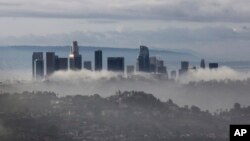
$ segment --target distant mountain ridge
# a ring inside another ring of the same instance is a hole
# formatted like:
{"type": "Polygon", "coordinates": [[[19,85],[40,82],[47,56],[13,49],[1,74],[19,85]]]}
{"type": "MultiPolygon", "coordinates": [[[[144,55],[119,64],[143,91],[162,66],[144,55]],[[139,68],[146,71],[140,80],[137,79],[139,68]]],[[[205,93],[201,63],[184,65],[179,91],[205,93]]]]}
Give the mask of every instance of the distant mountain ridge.
{"type": "MultiPolygon", "coordinates": [[[[151,52],[160,53],[164,52],[165,53],[171,54],[188,55],[194,57],[200,56],[196,53],[192,50],[188,49],[169,49],[155,48],[151,49],[149,45],[149,49],[151,52]]],[[[132,48],[116,47],[112,47],[102,46],[104,47],[98,46],[80,46],[79,45],[80,49],[91,50],[99,50],[97,49],[106,50],[115,50],[120,51],[118,50],[134,51],[138,51],[139,53],[139,47],[137,48],[132,48]]],[[[33,45],[19,45],[17,46],[7,46],[5,47],[10,47],[16,49],[27,49],[42,48],[44,49],[49,48],[47,49],[56,48],[62,48],[66,49],[70,47],[68,46],[41,46],[33,45]]]]}

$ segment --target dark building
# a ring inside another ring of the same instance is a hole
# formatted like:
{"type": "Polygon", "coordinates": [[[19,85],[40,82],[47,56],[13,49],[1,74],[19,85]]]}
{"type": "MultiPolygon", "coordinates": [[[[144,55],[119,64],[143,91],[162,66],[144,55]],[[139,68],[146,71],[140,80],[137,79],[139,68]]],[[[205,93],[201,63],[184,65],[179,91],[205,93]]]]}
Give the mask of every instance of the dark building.
{"type": "Polygon", "coordinates": [[[206,60],[202,59],[200,64],[200,68],[205,69],[205,61],[206,60]]]}
{"type": "Polygon", "coordinates": [[[97,50],[96,52],[95,50],[95,70],[97,71],[101,71],[102,69],[102,51],[101,50],[97,50]]]}
{"type": "Polygon", "coordinates": [[[63,70],[64,71],[68,70],[68,58],[58,58],[58,70],[63,70]]]}
{"type": "Polygon", "coordinates": [[[157,73],[163,74],[167,74],[167,69],[165,65],[164,67],[164,61],[162,60],[157,60],[157,73]]]}
{"type": "Polygon", "coordinates": [[[74,57],[75,66],[75,70],[81,70],[82,68],[82,56],[80,55],[74,57]]]}
{"type": "Polygon", "coordinates": [[[73,41],[72,44],[72,45],[70,49],[70,53],[74,55],[74,56],[78,56],[79,54],[79,47],[77,41],[73,41]]]}
{"type": "Polygon", "coordinates": [[[179,75],[185,74],[188,70],[189,68],[189,62],[187,61],[182,61],[181,64],[181,69],[179,71],[179,75]]]}
{"type": "Polygon", "coordinates": [[[92,70],[92,66],[91,61],[84,61],[84,69],[88,70],[92,70]]]}
{"type": "Polygon", "coordinates": [[[189,67],[189,62],[187,61],[182,61],[181,64],[181,68],[182,70],[186,70],[187,71],[189,67]]]}
{"type": "Polygon", "coordinates": [[[55,59],[55,71],[58,71],[59,69],[59,58],[56,54],[55,59]]]}
{"type": "Polygon", "coordinates": [[[151,57],[149,58],[150,62],[149,60],[150,64],[150,72],[152,73],[156,73],[157,71],[157,59],[154,55],[154,57],[151,57]]]}
{"type": "Polygon", "coordinates": [[[209,69],[217,69],[219,67],[218,63],[209,63],[209,69]]]}
{"type": "Polygon", "coordinates": [[[44,61],[41,59],[35,59],[34,62],[34,78],[37,80],[43,79],[44,75],[44,61]]]}
{"type": "Polygon", "coordinates": [[[43,52],[33,52],[32,59],[32,76],[35,77],[34,66],[34,61],[37,60],[43,60],[43,52]]]}
{"type": "Polygon", "coordinates": [[[69,69],[71,70],[75,70],[75,64],[74,57],[71,57],[70,55],[69,60],[69,69]]]}
{"type": "Polygon", "coordinates": [[[167,73],[167,69],[165,65],[164,67],[164,61],[162,60],[158,60],[157,57],[153,56],[155,57],[150,57],[150,72],[153,73],[166,74],[167,73]]]}
{"type": "Polygon", "coordinates": [[[148,72],[150,71],[150,67],[149,52],[148,47],[144,46],[140,46],[140,52],[138,58],[138,70],[142,72],[148,72]]]}
{"type": "Polygon", "coordinates": [[[73,41],[72,45],[70,49],[69,62],[69,68],[72,70],[81,70],[82,68],[82,57],[79,53],[79,47],[77,41],[73,41]]]}
{"type": "Polygon", "coordinates": [[[71,70],[81,70],[82,68],[82,56],[80,55],[75,57],[71,57],[70,56],[69,61],[70,66],[69,66],[71,70]]]}
{"type": "Polygon", "coordinates": [[[107,65],[108,71],[123,72],[124,72],[124,57],[108,57],[107,61],[107,65]]]}
{"type": "Polygon", "coordinates": [[[46,52],[46,74],[49,75],[53,74],[55,70],[56,67],[55,64],[56,59],[55,54],[54,52],[46,52]]]}

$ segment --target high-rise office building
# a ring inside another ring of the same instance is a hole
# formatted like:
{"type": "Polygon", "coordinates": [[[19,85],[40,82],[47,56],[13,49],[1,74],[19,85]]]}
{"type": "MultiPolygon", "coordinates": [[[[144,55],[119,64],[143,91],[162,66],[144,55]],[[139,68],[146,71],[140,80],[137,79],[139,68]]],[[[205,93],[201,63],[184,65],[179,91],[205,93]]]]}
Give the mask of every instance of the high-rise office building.
{"type": "Polygon", "coordinates": [[[167,68],[168,67],[164,66],[164,61],[162,60],[157,60],[157,73],[164,74],[168,73],[167,72],[167,68]]]}
{"type": "Polygon", "coordinates": [[[140,46],[140,52],[138,58],[138,70],[144,72],[149,72],[150,70],[150,65],[149,56],[149,52],[148,47],[144,46],[140,46]]]}
{"type": "Polygon", "coordinates": [[[63,70],[64,71],[68,70],[68,59],[66,58],[58,58],[58,70],[63,70]]]}
{"type": "Polygon", "coordinates": [[[75,70],[81,70],[82,68],[82,56],[80,55],[74,57],[75,66],[75,70]]]}
{"type": "Polygon", "coordinates": [[[79,54],[79,47],[77,41],[73,41],[72,44],[71,48],[70,49],[70,53],[75,56],[78,56],[79,54]]]}
{"type": "Polygon", "coordinates": [[[202,59],[200,64],[200,68],[205,69],[205,61],[206,60],[202,59]]]}
{"type": "Polygon", "coordinates": [[[72,45],[70,49],[69,62],[69,68],[72,70],[81,70],[82,68],[82,57],[79,53],[79,47],[77,41],[73,41],[72,45]]]}
{"type": "Polygon", "coordinates": [[[219,67],[218,63],[209,63],[209,69],[217,69],[219,67]]]}
{"type": "Polygon", "coordinates": [[[189,62],[187,61],[182,61],[181,64],[181,68],[182,70],[186,70],[187,71],[189,67],[189,62]]]}
{"type": "Polygon", "coordinates": [[[91,61],[84,61],[84,69],[88,70],[92,70],[92,66],[91,61]]]}
{"type": "Polygon", "coordinates": [[[56,61],[55,52],[46,52],[46,74],[49,75],[53,74],[55,70],[56,67],[55,64],[56,66],[55,61],[56,61]]]}
{"type": "Polygon", "coordinates": [[[124,72],[124,57],[108,57],[107,61],[107,65],[108,71],[123,72],[124,72]]]}
{"type": "Polygon", "coordinates": [[[187,61],[182,61],[181,64],[181,70],[180,68],[179,73],[180,77],[181,75],[186,73],[188,71],[189,67],[189,62],[187,61]]]}
{"type": "Polygon", "coordinates": [[[102,51],[101,50],[97,50],[96,52],[95,50],[95,70],[97,71],[101,71],[102,69],[102,51]]]}
{"type": "Polygon", "coordinates": [[[35,59],[34,62],[34,77],[36,80],[40,80],[43,79],[44,75],[44,61],[41,59],[35,59]]]}
{"type": "Polygon", "coordinates": [[[80,54],[79,56],[73,57],[69,57],[69,68],[72,70],[81,70],[82,68],[82,57],[80,54]]]}
{"type": "Polygon", "coordinates": [[[59,69],[59,58],[56,54],[55,56],[55,71],[58,71],[59,69]]]}
{"type": "Polygon", "coordinates": [[[34,62],[36,59],[41,60],[43,60],[43,52],[33,52],[32,59],[32,76],[35,77],[34,66],[34,62]]]}
{"type": "Polygon", "coordinates": [[[149,60],[150,64],[150,72],[152,73],[156,73],[157,71],[157,58],[154,56],[149,58],[150,62],[149,60]]]}
{"type": "Polygon", "coordinates": [[[158,60],[157,57],[153,56],[155,57],[150,57],[150,72],[153,73],[166,74],[167,73],[167,69],[165,65],[164,67],[164,61],[162,60],[158,60]]]}

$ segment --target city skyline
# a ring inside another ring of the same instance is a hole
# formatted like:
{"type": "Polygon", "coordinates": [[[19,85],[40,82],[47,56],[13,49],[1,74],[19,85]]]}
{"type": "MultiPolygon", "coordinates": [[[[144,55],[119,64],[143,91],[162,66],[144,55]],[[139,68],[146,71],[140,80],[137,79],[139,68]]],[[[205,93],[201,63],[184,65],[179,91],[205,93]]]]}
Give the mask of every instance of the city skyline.
{"type": "MultiPolygon", "coordinates": [[[[107,67],[107,71],[117,72],[127,76],[128,77],[135,75],[135,72],[140,72],[152,74],[158,74],[159,79],[161,77],[174,80],[178,77],[179,77],[185,74],[190,70],[196,70],[198,66],[189,66],[189,61],[181,61],[181,67],[177,74],[177,70],[172,70],[169,74],[166,66],[165,65],[164,61],[155,56],[150,56],[150,52],[148,47],[144,45],[140,45],[138,57],[135,61],[135,66],[126,64],[125,63],[126,58],[123,56],[113,57],[111,56],[107,56],[107,62],[106,60],[107,67]]],[[[43,57],[43,52],[33,52],[32,59],[32,77],[38,80],[43,78],[44,76],[47,77],[51,76],[55,71],[61,71],[61,70],[65,71],[69,70],[78,71],[84,69],[92,71],[92,61],[88,60],[82,60],[82,55],[79,53],[80,51],[77,41],[72,41],[72,45],[70,46],[70,50],[68,58],[62,58],[58,56],[55,52],[46,52],[46,61],[43,57]]],[[[103,51],[99,49],[94,51],[94,70],[99,72],[103,70],[103,51]]],[[[219,64],[215,62],[211,62],[207,64],[209,69],[218,69],[219,64]]],[[[205,59],[201,59],[200,69],[206,69],[206,64],[205,59]]]]}
{"type": "Polygon", "coordinates": [[[0,141],[128,141],[216,141],[241,140],[249,135],[250,125],[250,94],[250,0],[244,0],[39,0],[0,0],[0,141]]]}

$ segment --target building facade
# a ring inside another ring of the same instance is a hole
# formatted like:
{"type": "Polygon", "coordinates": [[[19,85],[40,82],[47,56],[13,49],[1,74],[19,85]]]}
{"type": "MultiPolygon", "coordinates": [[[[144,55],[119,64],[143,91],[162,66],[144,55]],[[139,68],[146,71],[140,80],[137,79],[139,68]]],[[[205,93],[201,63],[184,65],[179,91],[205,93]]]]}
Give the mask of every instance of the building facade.
{"type": "Polygon", "coordinates": [[[200,68],[205,69],[205,61],[206,60],[202,59],[200,64],[200,68]]]}
{"type": "Polygon", "coordinates": [[[120,72],[124,72],[124,57],[108,57],[107,61],[107,65],[108,71],[120,72]]]}
{"type": "Polygon", "coordinates": [[[40,80],[44,78],[44,60],[40,59],[35,59],[34,62],[34,76],[35,80],[40,80]]]}
{"type": "Polygon", "coordinates": [[[91,61],[84,61],[84,69],[89,70],[91,71],[92,69],[92,65],[91,61]]]}
{"type": "Polygon", "coordinates": [[[219,67],[218,63],[209,63],[209,69],[217,69],[219,67]]]}
{"type": "Polygon", "coordinates": [[[150,67],[149,52],[148,47],[144,46],[140,46],[140,52],[137,60],[138,62],[138,70],[141,72],[148,72],[150,71],[150,67]]]}
{"type": "Polygon", "coordinates": [[[35,68],[34,70],[34,64],[35,60],[39,59],[37,60],[43,60],[43,52],[33,52],[32,59],[32,76],[35,77],[35,71],[34,73],[35,68]]]}
{"type": "Polygon", "coordinates": [[[77,41],[73,41],[72,45],[70,49],[69,62],[69,68],[72,70],[81,70],[82,68],[82,57],[79,53],[79,47],[77,41]]]}
{"type": "Polygon", "coordinates": [[[102,69],[102,51],[100,50],[96,50],[95,53],[95,71],[101,71],[102,69]]]}
{"type": "Polygon", "coordinates": [[[56,64],[55,60],[56,62],[55,52],[46,52],[46,75],[48,75],[48,76],[52,74],[53,74],[56,69],[56,64]]]}

